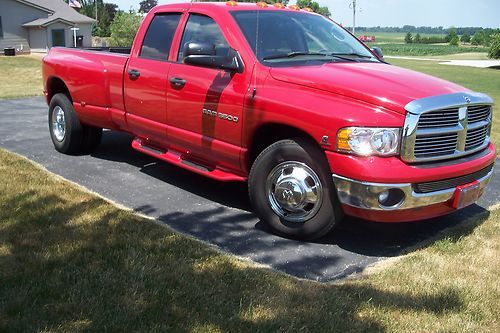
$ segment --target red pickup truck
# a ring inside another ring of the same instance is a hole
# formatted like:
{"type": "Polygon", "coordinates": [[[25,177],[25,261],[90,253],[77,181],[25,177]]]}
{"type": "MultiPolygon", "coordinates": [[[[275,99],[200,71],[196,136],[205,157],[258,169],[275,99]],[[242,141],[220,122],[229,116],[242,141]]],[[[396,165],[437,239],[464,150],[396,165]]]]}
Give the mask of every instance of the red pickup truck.
{"type": "Polygon", "coordinates": [[[103,128],[132,133],[132,148],[202,175],[222,181],[248,181],[249,194],[255,213],[277,233],[288,237],[312,239],[327,234],[346,214],[369,220],[385,222],[413,221],[449,213],[473,203],[479,198],[491,177],[496,154],[490,139],[493,100],[488,96],[437,78],[393,66],[385,62],[380,50],[371,50],[340,26],[325,17],[294,6],[230,3],[187,3],[157,6],[145,17],[129,54],[53,47],[43,62],[44,89],[49,109],[48,115],[51,137],[56,150],[68,154],[89,152],[99,144],[103,128]]]}

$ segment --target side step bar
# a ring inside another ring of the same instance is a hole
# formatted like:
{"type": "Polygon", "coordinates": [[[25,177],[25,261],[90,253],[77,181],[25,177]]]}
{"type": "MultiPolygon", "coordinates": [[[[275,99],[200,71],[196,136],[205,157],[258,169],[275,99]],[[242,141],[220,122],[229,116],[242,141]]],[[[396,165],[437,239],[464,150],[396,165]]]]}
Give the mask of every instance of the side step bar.
{"type": "Polygon", "coordinates": [[[182,154],[167,150],[166,151],[146,145],[140,138],[134,138],[132,142],[132,147],[138,151],[157,158],[164,161],[207,177],[221,181],[246,181],[246,178],[217,168],[212,169],[206,166],[185,158],[182,154]]]}

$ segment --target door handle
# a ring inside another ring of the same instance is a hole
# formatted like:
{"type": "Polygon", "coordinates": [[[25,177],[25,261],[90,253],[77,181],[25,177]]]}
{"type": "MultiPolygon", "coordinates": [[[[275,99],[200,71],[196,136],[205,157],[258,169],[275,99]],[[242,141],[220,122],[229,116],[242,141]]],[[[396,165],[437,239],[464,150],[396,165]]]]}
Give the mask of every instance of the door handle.
{"type": "Polygon", "coordinates": [[[182,88],[186,83],[186,80],[185,80],[181,78],[175,77],[171,77],[169,80],[173,88],[178,89],[182,88]]]}
{"type": "Polygon", "coordinates": [[[138,79],[140,76],[140,72],[137,70],[133,69],[129,69],[128,72],[129,78],[134,81],[138,79]]]}

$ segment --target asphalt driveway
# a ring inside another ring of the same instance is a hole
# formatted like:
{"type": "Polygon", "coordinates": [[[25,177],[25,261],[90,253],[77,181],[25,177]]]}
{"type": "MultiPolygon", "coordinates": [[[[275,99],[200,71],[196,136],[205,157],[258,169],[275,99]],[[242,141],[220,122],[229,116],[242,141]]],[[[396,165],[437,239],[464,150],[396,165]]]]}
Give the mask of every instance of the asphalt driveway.
{"type": "Polygon", "coordinates": [[[212,244],[226,251],[299,277],[322,281],[338,279],[363,270],[367,266],[384,258],[398,255],[431,238],[444,229],[457,224],[476,214],[487,217],[486,208],[500,202],[500,179],[498,169],[485,195],[478,204],[446,217],[408,224],[377,224],[349,218],[333,233],[316,242],[298,242],[274,236],[266,228],[251,212],[246,190],[246,184],[215,182],[134,151],[130,146],[131,138],[125,134],[109,131],[104,132],[102,144],[93,154],[84,156],[68,156],[57,153],[53,148],[49,135],[46,115],[47,107],[41,97],[0,101],[0,146],[22,155],[45,166],[49,171],[62,176],[125,206],[155,218],[176,230],[212,244]]]}

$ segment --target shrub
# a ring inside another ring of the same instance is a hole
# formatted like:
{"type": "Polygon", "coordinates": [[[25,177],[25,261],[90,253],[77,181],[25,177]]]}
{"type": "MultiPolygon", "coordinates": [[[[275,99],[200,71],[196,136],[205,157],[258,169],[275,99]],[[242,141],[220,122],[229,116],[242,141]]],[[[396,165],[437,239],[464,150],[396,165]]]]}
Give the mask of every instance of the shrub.
{"type": "Polygon", "coordinates": [[[459,40],[458,36],[455,36],[450,40],[449,44],[452,46],[458,46],[459,42],[459,40]]]}
{"type": "Polygon", "coordinates": [[[432,37],[421,37],[421,43],[424,44],[432,44],[443,43],[447,43],[444,37],[430,36],[432,37]]]}
{"type": "Polygon", "coordinates": [[[488,55],[491,58],[496,59],[500,59],[500,33],[496,33],[491,36],[491,44],[488,55]]]}

